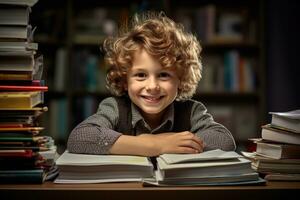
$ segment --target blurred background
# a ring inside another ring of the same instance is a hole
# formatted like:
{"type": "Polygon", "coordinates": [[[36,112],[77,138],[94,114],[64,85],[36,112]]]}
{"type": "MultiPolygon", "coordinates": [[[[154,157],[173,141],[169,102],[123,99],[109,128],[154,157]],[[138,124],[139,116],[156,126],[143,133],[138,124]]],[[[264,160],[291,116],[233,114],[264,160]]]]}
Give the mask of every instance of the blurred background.
{"type": "Polygon", "coordinates": [[[150,10],[163,11],[171,18],[177,22],[182,23],[186,29],[197,36],[202,46],[203,76],[194,99],[199,100],[205,104],[215,120],[225,125],[233,134],[237,142],[239,150],[250,148],[248,138],[261,137],[261,126],[270,122],[269,111],[287,111],[300,108],[298,51],[299,43],[299,5],[298,1],[278,0],[212,0],[111,0],[107,1],[87,0],[39,0],[37,4],[33,6],[30,18],[31,23],[36,29],[34,33],[34,41],[39,44],[39,53],[44,56],[44,79],[50,90],[45,95],[46,104],[49,108],[48,112],[42,116],[41,124],[46,127],[45,133],[53,137],[62,151],[65,147],[70,131],[80,122],[95,112],[100,101],[110,95],[105,86],[105,68],[102,55],[99,48],[104,39],[108,36],[115,35],[118,31],[118,26],[130,18],[134,13],[150,10]]]}

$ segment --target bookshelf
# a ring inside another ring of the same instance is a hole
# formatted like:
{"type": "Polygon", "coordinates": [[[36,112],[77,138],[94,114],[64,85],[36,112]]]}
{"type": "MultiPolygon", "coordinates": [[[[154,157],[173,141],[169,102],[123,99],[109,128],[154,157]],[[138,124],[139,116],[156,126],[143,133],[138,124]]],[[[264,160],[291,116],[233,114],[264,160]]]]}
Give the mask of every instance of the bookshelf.
{"type": "Polygon", "coordinates": [[[247,142],[247,138],[260,136],[260,126],[266,122],[265,84],[264,21],[264,9],[265,1],[253,0],[240,1],[236,0],[214,1],[198,1],[194,0],[178,1],[163,0],[147,1],[122,1],[118,0],[102,1],[85,0],[85,4],[78,0],[68,0],[55,3],[49,0],[43,0],[33,7],[31,21],[36,26],[35,39],[40,45],[40,49],[43,53],[45,58],[45,74],[49,87],[49,91],[46,100],[51,108],[44,120],[48,126],[49,134],[56,138],[57,143],[64,146],[73,127],[96,110],[99,102],[109,94],[105,87],[103,56],[99,50],[99,46],[105,37],[118,31],[118,25],[134,13],[146,10],[152,10],[163,11],[174,20],[183,24],[185,28],[197,35],[203,47],[202,55],[204,68],[198,91],[194,98],[201,101],[208,107],[208,111],[213,114],[215,120],[220,122],[230,129],[242,150],[247,142]]]}

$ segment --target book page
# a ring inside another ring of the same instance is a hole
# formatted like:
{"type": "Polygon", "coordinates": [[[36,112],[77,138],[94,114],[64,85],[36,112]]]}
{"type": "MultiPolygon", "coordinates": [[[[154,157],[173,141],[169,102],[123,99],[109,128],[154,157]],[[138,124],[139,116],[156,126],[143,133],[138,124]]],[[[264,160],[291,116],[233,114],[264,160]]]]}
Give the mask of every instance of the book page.
{"type": "Polygon", "coordinates": [[[56,162],[57,165],[64,165],[83,166],[104,165],[113,165],[113,164],[117,165],[121,164],[126,165],[135,165],[148,166],[152,166],[151,162],[149,161],[147,157],[137,156],[114,155],[97,155],[77,154],[70,153],[66,150],[58,159],[56,162]]]}
{"type": "Polygon", "coordinates": [[[298,110],[294,110],[286,112],[269,112],[269,114],[280,116],[285,117],[291,119],[296,119],[300,120],[300,109],[298,110]]]}
{"type": "Polygon", "coordinates": [[[220,160],[238,158],[242,157],[242,156],[233,151],[223,151],[219,149],[215,149],[217,150],[213,150],[195,154],[164,154],[160,156],[159,157],[163,159],[167,164],[181,163],[190,162],[202,161],[215,160],[220,160]]]}

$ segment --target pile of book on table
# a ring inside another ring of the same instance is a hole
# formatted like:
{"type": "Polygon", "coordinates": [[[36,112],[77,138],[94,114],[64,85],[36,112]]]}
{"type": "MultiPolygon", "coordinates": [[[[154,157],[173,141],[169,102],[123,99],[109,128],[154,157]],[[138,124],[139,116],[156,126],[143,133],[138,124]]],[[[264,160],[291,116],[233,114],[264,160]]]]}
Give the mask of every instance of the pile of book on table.
{"type": "Polygon", "coordinates": [[[52,137],[42,136],[41,132],[44,128],[38,125],[38,117],[49,109],[43,105],[44,101],[44,92],[49,89],[41,79],[43,67],[42,56],[37,56],[38,44],[33,42],[32,38],[33,34],[29,24],[29,15],[31,8],[38,0],[26,1],[21,1],[1,0],[0,3],[0,183],[41,183],[47,179],[47,175],[50,171],[53,172],[48,178],[55,175],[54,157],[56,150],[52,137]]]}
{"type": "Polygon", "coordinates": [[[55,179],[54,183],[94,183],[117,182],[142,182],[146,185],[151,185],[164,186],[171,185],[175,186],[190,185],[235,185],[258,184],[266,182],[259,177],[257,173],[251,168],[251,161],[232,151],[227,152],[217,149],[197,154],[165,154],[157,157],[157,166],[154,166],[148,157],[135,156],[113,155],[96,155],[74,154],[66,151],[57,159],[56,163],[60,171],[59,176],[55,179]]]}
{"type": "Polygon", "coordinates": [[[244,152],[243,154],[248,157],[252,159],[252,167],[258,172],[265,175],[265,179],[269,181],[273,180],[288,181],[300,181],[300,110],[294,110],[287,112],[269,112],[272,116],[271,123],[266,125],[262,126],[261,138],[253,139],[256,144],[256,150],[254,153],[250,153],[244,152]]]}

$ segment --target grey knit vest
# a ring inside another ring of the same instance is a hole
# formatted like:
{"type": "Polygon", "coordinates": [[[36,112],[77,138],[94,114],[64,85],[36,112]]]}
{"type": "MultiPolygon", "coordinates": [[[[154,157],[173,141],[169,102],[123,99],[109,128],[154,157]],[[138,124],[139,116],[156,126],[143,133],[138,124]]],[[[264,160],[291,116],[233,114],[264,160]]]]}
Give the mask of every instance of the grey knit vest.
{"type": "MultiPolygon", "coordinates": [[[[176,132],[189,131],[191,127],[190,120],[191,112],[194,101],[192,100],[186,100],[188,101],[181,102],[175,101],[174,104],[174,116],[173,132],[176,132]]],[[[131,102],[128,97],[124,96],[125,97],[115,97],[116,100],[118,105],[119,113],[119,122],[117,130],[118,132],[125,133],[128,135],[134,135],[132,124],[131,102]]]]}

